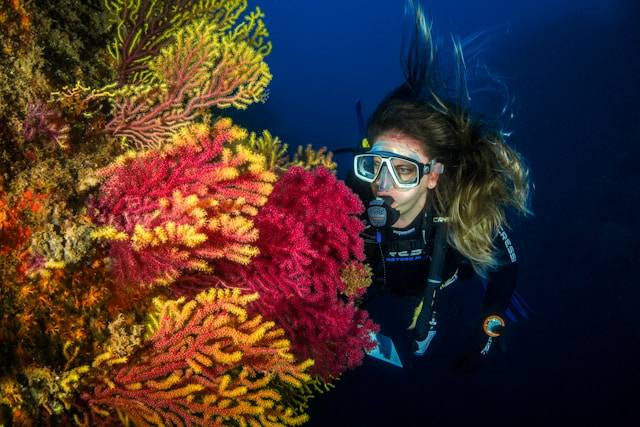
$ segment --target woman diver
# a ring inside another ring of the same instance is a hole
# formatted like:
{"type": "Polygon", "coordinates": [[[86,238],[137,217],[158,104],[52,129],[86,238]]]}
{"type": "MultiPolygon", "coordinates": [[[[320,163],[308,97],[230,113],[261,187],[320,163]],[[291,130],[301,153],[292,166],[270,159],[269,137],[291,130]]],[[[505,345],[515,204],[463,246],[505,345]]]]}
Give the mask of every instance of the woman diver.
{"type": "Polygon", "coordinates": [[[408,5],[415,20],[415,32],[406,54],[406,81],[383,100],[370,118],[363,146],[368,150],[354,157],[354,170],[347,182],[368,205],[364,238],[367,261],[373,268],[374,282],[361,303],[382,330],[373,337],[379,345],[368,355],[399,366],[433,351],[430,347],[444,346],[454,360],[450,366],[455,372],[471,370],[496,347],[508,321],[507,313],[516,286],[517,258],[507,231],[507,208],[526,215],[529,190],[528,171],[520,155],[506,143],[502,133],[472,117],[465,103],[468,98],[461,45],[455,47],[459,75],[454,97],[441,91],[446,88],[437,81],[436,54],[422,8],[409,0],[408,5]],[[474,273],[482,279],[480,289],[473,288],[463,280],[472,277],[474,273]],[[447,336],[436,339],[436,331],[445,330],[447,336]]]}
{"type": "Polygon", "coordinates": [[[317,400],[311,425],[338,425],[336,415],[350,418],[339,425],[425,425],[438,420],[435,408],[444,414],[442,421],[450,423],[451,410],[459,410],[461,402],[478,399],[477,390],[469,386],[469,376],[449,374],[475,372],[485,358],[500,360],[503,341],[499,338],[509,326],[513,313],[525,315],[514,296],[518,266],[515,252],[507,232],[507,209],[528,215],[528,171],[520,155],[506,144],[503,134],[473,117],[469,112],[464,60],[460,43],[455,46],[459,81],[452,89],[438,83],[435,50],[422,8],[412,0],[408,0],[408,14],[415,23],[415,31],[406,53],[405,82],[386,97],[371,116],[362,145],[365,151],[356,155],[347,183],[368,207],[363,235],[367,262],[372,266],[373,280],[360,304],[380,326],[380,332],[371,336],[377,345],[365,358],[362,366],[343,375],[334,391],[317,400]]]}

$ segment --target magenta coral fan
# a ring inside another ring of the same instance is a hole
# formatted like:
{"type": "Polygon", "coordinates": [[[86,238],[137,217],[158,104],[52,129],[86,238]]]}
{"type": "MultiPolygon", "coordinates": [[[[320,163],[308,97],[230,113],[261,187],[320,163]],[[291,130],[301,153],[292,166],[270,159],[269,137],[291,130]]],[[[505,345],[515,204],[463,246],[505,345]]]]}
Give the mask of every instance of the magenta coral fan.
{"type": "Polygon", "coordinates": [[[111,250],[116,276],[120,283],[149,285],[170,283],[187,271],[211,272],[216,260],[224,259],[245,265],[259,250],[252,244],[258,239],[258,230],[254,227],[252,218],[266,201],[276,176],[264,169],[264,158],[248,150],[237,142],[247,136],[245,131],[232,125],[230,120],[222,119],[211,128],[205,125],[191,125],[174,134],[173,139],[165,148],[138,153],[131,151],[100,172],[106,179],[91,209],[94,220],[102,226],[94,235],[111,240],[111,250]]]}
{"type": "Polygon", "coordinates": [[[354,259],[363,260],[363,243],[359,236],[363,226],[357,215],[364,210],[359,199],[328,170],[319,167],[310,173],[301,168],[292,168],[278,180],[268,202],[261,210],[255,222],[261,234],[258,243],[260,253],[247,268],[239,268],[229,264],[219,270],[226,280],[237,286],[244,286],[261,293],[261,299],[256,303],[263,315],[278,322],[292,339],[292,348],[297,357],[315,359],[314,373],[328,379],[358,365],[363,357],[363,348],[371,348],[369,332],[377,328],[365,312],[354,306],[354,296],[345,296],[345,284],[341,279],[341,271],[354,259]]]}

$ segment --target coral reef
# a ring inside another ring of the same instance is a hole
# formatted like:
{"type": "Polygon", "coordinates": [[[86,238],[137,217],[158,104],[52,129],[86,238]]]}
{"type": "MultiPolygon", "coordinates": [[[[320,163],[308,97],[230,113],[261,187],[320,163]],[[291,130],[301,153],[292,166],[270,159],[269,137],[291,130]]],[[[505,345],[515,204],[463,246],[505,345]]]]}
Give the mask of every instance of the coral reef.
{"type": "Polygon", "coordinates": [[[53,2],[28,2],[32,12],[36,41],[42,53],[42,71],[47,77],[51,86],[55,88],[73,84],[78,81],[94,87],[99,87],[113,80],[114,72],[111,60],[105,48],[115,35],[111,15],[102,0],[84,0],[80,2],[73,0],[57,0],[53,2]]]}
{"type": "Polygon", "coordinates": [[[19,152],[18,145],[24,116],[28,103],[37,98],[46,94],[51,88],[42,70],[43,60],[35,38],[31,15],[22,2],[10,0],[0,0],[0,139],[3,143],[0,147],[0,173],[6,182],[10,179],[12,171],[18,170],[22,166],[14,164],[23,159],[19,152]]]}
{"type": "Polygon", "coordinates": [[[13,292],[5,294],[5,310],[7,331],[13,331],[10,342],[14,351],[13,357],[23,365],[38,363],[54,366],[58,364],[60,350],[66,345],[72,345],[90,356],[93,352],[92,343],[86,339],[92,337],[97,340],[104,336],[108,321],[108,315],[105,310],[109,292],[106,283],[110,278],[105,269],[105,261],[97,259],[91,265],[72,271],[49,264],[37,274],[21,277],[17,275],[13,292]]]}
{"type": "Polygon", "coordinates": [[[104,0],[41,2],[0,0],[0,327],[0,425],[299,425],[309,420],[306,411],[313,396],[329,390],[338,375],[359,363],[375,325],[353,303],[370,282],[359,238],[361,204],[328,169],[336,169],[330,152],[301,147],[290,162],[286,145],[267,131],[251,133],[216,115],[223,108],[243,109],[266,98],[271,75],[264,58],[272,51],[260,8],[247,11],[247,0],[104,0]]]}
{"type": "MultiPolygon", "coordinates": [[[[94,223],[87,208],[100,199],[101,180],[126,178],[126,167],[118,169],[117,163],[153,162],[154,153],[129,153],[128,148],[164,137],[171,147],[156,155],[155,161],[175,150],[166,167],[184,183],[171,182],[169,176],[157,176],[169,191],[156,200],[164,218],[162,232],[144,212],[138,212],[139,227],[130,235],[131,244],[142,250],[157,246],[158,239],[175,237],[188,246],[205,236],[208,241],[191,248],[194,259],[212,260],[223,256],[245,264],[258,250],[250,244],[258,238],[251,219],[266,200],[276,176],[264,169],[262,157],[233,142],[247,135],[223,119],[211,127],[211,140],[197,140],[198,126],[186,127],[199,119],[208,124],[209,108],[244,107],[259,100],[271,77],[263,58],[272,48],[258,8],[236,23],[247,6],[246,1],[175,2],[165,1],[89,1],[81,3],[65,0],[55,3],[2,1],[0,24],[0,135],[2,141],[0,187],[0,282],[0,424],[69,424],[83,412],[77,396],[94,386],[99,369],[91,365],[106,346],[117,359],[132,357],[148,343],[140,323],[151,308],[151,298],[165,294],[160,288],[126,301],[127,297],[144,283],[139,282],[124,292],[117,279],[118,261],[107,255],[118,249],[94,238],[106,229],[94,223]],[[181,221],[186,214],[204,233],[190,233],[181,221]],[[198,167],[209,163],[210,175],[197,182],[198,167]],[[168,137],[182,127],[178,143],[168,137]],[[212,214],[198,220],[199,212],[212,214]]],[[[292,412],[284,410],[279,419],[296,419],[292,412]]],[[[278,411],[274,409],[264,413],[270,418],[278,411]]]]}
{"type": "Polygon", "coordinates": [[[363,248],[359,233],[363,227],[357,216],[363,208],[358,198],[328,170],[320,167],[310,172],[294,166],[277,181],[267,204],[261,209],[256,219],[256,225],[260,232],[258,247],[261,253],[245,268],[229,265],[220,269],[223,281],[231,285],[244,287],[260,293],[259,310],[266,318],[274,320],[284,328],[292,339],[292,348],[297,357],[315,359],[313,373],[328,380],[359,364],[363,356],[362,349],[372,346],[368,334],[376,328],[365,312],[355,307],[354,297],[364,292],[353,287],[369,285],[366,280],[350,280],[349,287],[341,279],[342,271],[354,271],[353,262],[363,259],[363,248]]]}
{"type": "Polygon", "coordinates": [[[28,211],[35,212],[41,211],[42,206],[41,201],[43,197],[40,195],[34,195],[31,190],[25,191],[20,198],[13,203],[9,202],[7,195],[2,186],[2,179],[0,179],[0,254],[5,255],[12,251],[19,250],[31,238],[31,229],[25,223],[23,216],[27,215],[28,211]]]}
{"type": "Polygon", "coordinates": [[[98,174],[106,177],[93,211],[94,220],[103,226],[93,234],[111,240],[111,252],[118,281],[127,286],[166,285],[174,281],[184,272],[197,271],[211,272],[217,259],[227,259],[245,265],[259,252],[254,245],[258,237],[252,218],[266,201],[276,177],[265,169],[263,157],[249,151],[241,144],[235,142],[246,137],[246,131],[232,125],[229,119],[222,119],[210,128],[204,124],[187,127],[173,135],[172,144],[160,150],[127,153],[98,174]]]}
{"type": "Polygon", "coordinates": [[[118,64],[118,84],[122,87],[114,93],[114,111],[105,129],[117,137],[126,137],[138,148],[158,147],[175,130],[199,117],[204,109],[211,107],[224,108],[231,106],[242,109],[251,103],[262,100],[262,95],[272,76],[263,58],[271,51],[271,44],[263,41],[268,34],[262,21],[263,13],[258,9],[246,16],[244,22],[231,29],[232,23],[246,5],[243,1],[213,2],[168,1],[152,2],[109,1],[110,6],[119,13],[119,36],[109,49],[118,64]],[[212,15],[206,11],[208,7],[216,12],[212,15]]]}
{"type": "Polygon", "coordinates": [[[104,375],[105,384],[97,385],[92,392],[82,395],[92,410],[92,425],[99,424],[111,425],[118,416],[139,425],[218,425],[232,421],[239,425],[300,425],[308,419],[307,415],[283,404],[280,392],[272,384],[277,380],[299,389],[311,378],[304,371],[313,363],[309,360],[298,364],[289,351],[289,342],[284,337],[284,330],[275,328],[274,322],[264,321],[260,315],[249,317],[247,306],[258,298],[257,294],[241,294],[239,290],[209,289],[188,302],[183,299],[157,302],[157,325],[148,332],[154,332],[139,353],[128,361],[121,359],[119,363],[109,351],[101,355],[93,362],[94,369],[107,364],[106,371],[116,368],[117,372],[104,375]]]}
{"type": "Polygon", "coordinates": [[[22,134],[23,122],[28,113],[29,105],[48,98],[50,92],[56,88],[79,81],[98,87],[108,83],[115,75],[105,48],[113,33],[107,10],[101,0],[91,0],[80,2],[69,0],[61,0],[54,2],[24,2],[17,0],[1,0],[0,8],[0,140],[5,141],[0,152],[0,170],[6,180],[11,179],[13,172],[21,169],[30,159],[25,155],[22,145],[23,139],[22,134]]]}

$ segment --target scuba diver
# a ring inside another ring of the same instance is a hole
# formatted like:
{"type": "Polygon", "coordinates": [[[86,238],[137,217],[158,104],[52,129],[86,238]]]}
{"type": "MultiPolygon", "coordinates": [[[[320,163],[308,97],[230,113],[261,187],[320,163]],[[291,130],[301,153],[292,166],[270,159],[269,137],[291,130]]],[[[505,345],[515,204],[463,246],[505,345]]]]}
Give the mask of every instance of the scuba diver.
{"type": "Polygon", "coordinates": [[[367,207],[363,236],[367,261],[373,267],[373,283],[362,300],[362,306],[381,327],[380,332],[372,336],[378,346],[367,354],[377,359],[401,367],[432,352],[431,347],[448,346],[435,351],[451,352],[450,371],[471,372],[500,345],[500,337],[509,326],[509,319],[519,307],[515,290],[518,266],[516,253],[507,231],[507,209],[528,216],[528,171],[520,155],[506,143],[502,133],[472,117],[464,101],[469,100],[461,45],[455,45],[458,69],[457,100],[448,93],[443,94],[437,76],[436,54],[422,8],[409,0],[408,5],[415,20],[415,32],[405,56],[405,82],[388,95],[378,106],[368,122],[362,152],[354,157],[354,168],[346,182],[361,198],[367,207]],[[473,288],[466,282],[475,275],[481,279],[481,288],[473,288]],[[439,344],[439,330],[446,330],[446,335],[439,344]]]}
{"type": "Polygon", "coordinates": [[[442,73],[422,8],[412,0],[408,0],[406,11],[414,31],[409,43],[403,46],[405,81],[382,100],[365,126],[361,104],[355,104],[363,140],[360,149],[339,149],[333,153],[357,151],[346,183],[361,199],[367,208],[363,218],[366,227],[363,233],[366,261],[372,268],[373,282],[359,302],[381,329],[371,336],[376,345],[358,368],[346,372],[336,385],[336,390],[316,400],[311,425],[423,425],[440,422],[448,424],[454,410],[468,410],[468,401],[486,402],[490,408],[500,404],[492,399],[490,371],[477,369],[490,359],[497,365],[504,357],[504,335],[518,318],[527,316],[527,307],[515,292],[518,262],[514,246],[508,233],[507,215],[514,213],[528,214],[529,185],[528,171],[521,156],[506,144],[504,133],[478,120],[470,112],[465,70],[471,62],[462,57],[463,43],[454,44],[456,79],[448,79],[442,85],[438,78],[442,73]],[[484,378],[479,387],[470,387],[470,374],[476,382],[484,378]]]}

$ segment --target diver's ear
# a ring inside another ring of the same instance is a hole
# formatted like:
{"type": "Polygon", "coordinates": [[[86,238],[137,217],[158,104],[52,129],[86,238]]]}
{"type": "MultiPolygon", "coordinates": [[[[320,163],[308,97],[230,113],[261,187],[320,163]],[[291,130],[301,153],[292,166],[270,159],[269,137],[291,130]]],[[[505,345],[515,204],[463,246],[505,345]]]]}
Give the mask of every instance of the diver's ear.
{"type": "Polygon", "coordinates": [[[440,175],[436,173],[431,173],[422,178],[427,180],[427,188],[430,189],[434,189],[437,185],[438,180],[440,175]]]}
{"type": "Polygon", "coordinates": [[[442,163],[436,162],[431,173],[427,174],[423,179],[427,179],[427,189],[434,189],[437,185],[438,180],[440,175],[444,172],[444,166],[442,163]]]}

